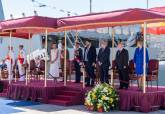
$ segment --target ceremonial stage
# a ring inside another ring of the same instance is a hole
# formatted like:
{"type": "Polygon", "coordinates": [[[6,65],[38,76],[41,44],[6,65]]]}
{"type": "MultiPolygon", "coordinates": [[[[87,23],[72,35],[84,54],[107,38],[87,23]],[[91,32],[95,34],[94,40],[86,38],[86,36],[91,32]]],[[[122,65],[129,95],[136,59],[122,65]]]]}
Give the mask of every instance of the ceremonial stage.
{"type": "MultiPolygon", "coordinates": [[[[8,81],[2,81],[5,87],[4,91],[0,94],[1,97],[6,97],[10,99],[23,100],[28,100],[45,103],[59,105],[67,106],[76,105],[83,105],[85,96],[85,93],[91,89],[90,87],[82,88],[82,84],[78,84],[73,82],[67,82],[67,86],[64,86],[62,82],[47,81],[47,87],[44,87],[44,82],[42,81],[31,81],[26,87],[25,82],[13,82],[9,86],[8,81]]],[[[153,111],[161,109],[165,109],[165,88],[161,87],[158,88],[158,91],[156,87],[150,88],[150,86],[147,90],[147,93],[143,93],[136,88],[138,87],[131,87],[127,90],[118,90],[120,102],[119,103],[120,108],[119,109],[123,111],[128,111],[132,110],[136,111],[147,112],[153,111]]]]}
{"type": "Polygon", "coordinates": [[[52,81],[47,81],[47,87],[44,87],[44,81],[31,81],[26,87],[25,82],[13,82],[13,83],[9,85],[7,81],[3,81],[3,82],[5,86],[5,91],[3,91],[7,93],[1,93],[4,97],[8,97],[10,99],[15,99],[20,100],[18,99],[25,100],[38,101],[44,103],[48,103],[58,105],[68,106],[73,105],[83,104],[86,91],[91,88],[88,88],[82,89],[82,85],[81,84],[77,84],[72,82],[68,82],[66,88],[63,84],[63,82],[55,82],[51,80],[52,81]]]}

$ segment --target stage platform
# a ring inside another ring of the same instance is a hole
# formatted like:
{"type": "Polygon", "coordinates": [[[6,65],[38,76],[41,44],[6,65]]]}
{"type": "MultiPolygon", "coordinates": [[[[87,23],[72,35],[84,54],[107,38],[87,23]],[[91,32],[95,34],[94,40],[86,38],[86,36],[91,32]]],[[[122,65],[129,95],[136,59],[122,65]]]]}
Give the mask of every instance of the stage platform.
{"type": "MultiPolygon", "coordinates": [[[[44,82],[42,81],[33,81],[26,86],[24,82],[13,82],[13,83],[9,85],[7,81],[1,81],[4,83],[5,87],[4,92],[0,94],[0,96],[6,97],[10,99],[39,101],[39,102],[66,106],[75,105],[79,105],[84,103],[85,93],[91,89],[90,87],[86,87],[85,89],[82,88],[82,84],[78,84],[73,82],[67,82],[67,86],[63,86],[63,82],[59,82],[49,81],[48,80],[47,87],[44,87],[44,82]]],[[[140,91],[134,86],[135,87],[131,87],[127,90],[118,90],[120,102],[119,101],[120,110],[125,111],[136,110],[134,111],[148,112],[157,110],[161,109],[165,109],[165,88],[161,87],[157,88],[153,87],[154,88],[147,88],[147,93],[144,94],[140,91]]]]}
{"type": "Polygon", "coordinates": [[[142,112],[146,112],[155,111],[161,109],[165,109],[165,88],[161,87],[158,87],[158,90],[157,87],[151,87],[153,88],[149,87],[147,88],[147,92],[145,94],[138,90],[137,87],[131,87],[127,90],[118,90],[120,99],[120,104],[119,102],[120,108],[120,110],[123,111],[128,111],[132,110],[142,112]]]}
{"type": "Polygon", "coordinates": [[[4,87],[7,88],[7,92],[5,88],[6,95],[9,99],[11,99],[20,100],[18,99],[25,100],[38,101],[44,103],[67,106],[74,105],[78,105],[83,104],[86,91],[87,91],[91,88],[88,88],[82,89],[82,84],[78,84],[71,82],[67,82],[67,86],[64,86],[63,82],[55,82],[51,80],[52,81],[47,81],[47,87],[44,87],[44,81],[31,81],[26,87],[25,82],[11,82],[13,83],[9,85],[7,81],[3,81],[4,85],[7,85],[4,87]]]}

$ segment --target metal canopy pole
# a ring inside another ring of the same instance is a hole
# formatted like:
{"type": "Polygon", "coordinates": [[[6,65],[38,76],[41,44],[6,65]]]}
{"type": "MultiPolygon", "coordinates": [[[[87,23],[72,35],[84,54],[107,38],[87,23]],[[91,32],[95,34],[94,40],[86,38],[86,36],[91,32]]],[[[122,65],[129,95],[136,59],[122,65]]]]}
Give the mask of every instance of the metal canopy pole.
{"type": "MultiPolygon", "coordinates": [[[[15,72],[15,82],[17,81],[17,70],[16,67],[15,67],[14,72],[15,72]]],[[[15,60],[13,62],[15,62],[15,60]]],[[[14,63],[15,64],[15,63],[14,63]]],[[[15,66],[16,66],[16,65],[15,66]]]]}
{"type": "Polygon", "coordinates": [[[47,85],[47,59],[48,55],[47,51],[48,39],[48,30],[46,28],[45,33],[45,75],[44,79],[45,77],[44,82],[44,87],[48,86],[47,85]]]}
{"type": "Polygon", "coordinates": [[[28,77],[29,79],[28,73],[28,69],[29,69],[29,73],[30,73],[30,44],[31,33],[29,31],[28,42],[29,42],[28,47],[28,51],[29,55],[28,59],[29,63],[29,68],[25,69],[27,70],[26,71],[26,85],[28,85],[28,77]]]}
{"type": "MultiPolygon", "coordinates": [[[[111,35],[112,39],[112,54],[111,52],[112,57],[112,61],[113,63],[114,56],[114,52],[115,54],[114,49],[114,34],[115,32],[113,27],[112,29],[112,37],[111,35]]],[[[113,68],[111,74],[111,84],[112,86],[114,82],[113,81],[114,76],[113,72],[113,68]]]]}
{"type": "Polygon", "coordinates": [[[81,68],[83,72],[83,90],[85,87],[85,67],[83,65],[81,68]]]}
{"type": "Polygon", "coordinates": [[[144,54],[143,59],[143,93],[146,93],[146,41],[147,33],[146,32],[147,28],[147,24],[148,23],[144,22],[144,36],[143,47],[144,51],[143,49],[143,56],[144,54]]]}
{"type": "Polygon", "coordinates": [[[64,56],[64,85],[65,87],[67,82],[66,69],[66,56],[67,52],[66,54],[67,41],[66,36],[67,34],[65,30],[64,34],[65,38],[64,37],[65,43],[64,56]]]}
{"type": "Polygon", "coordinates": [[[77,43],[78,39],[78,31],[76,29],[76,40],[75,40],[77,43]]]}
{"type": "MultiPolygon", "coordinates": [[[[9,66],[10,70],[9,68],[10,73],[7,73],[11,75],[8,75],[9,83],[10,85],[11,83],[11,76],[12,70],[11,72],[12,66],[12,57],[11,57],[10,58],[10,68],[9,66]]],[[[11,39],[12,41],[12,31],[10,31],[10,39],[9,44],[10,42],[10,48],[9,52],[10,56],[11,56],[11,47],[12,43],[11,39]]]]}
{"type": "MultiPolygon", "coordinates": [[[[29,53],[29,74],[30,72],[30,67],[31,69],[30,65],[32,64],[30,62],[31,58],[30,60],[31,55],[30,57],[31,49],[31,45],[32,47],[31,40],[32,36],[31,35],[33,34],[29,33],[29,51],[28,49],[29,53]]],[[[28,82],[30,82],[30,75],[28,75],[28,82]]]]}

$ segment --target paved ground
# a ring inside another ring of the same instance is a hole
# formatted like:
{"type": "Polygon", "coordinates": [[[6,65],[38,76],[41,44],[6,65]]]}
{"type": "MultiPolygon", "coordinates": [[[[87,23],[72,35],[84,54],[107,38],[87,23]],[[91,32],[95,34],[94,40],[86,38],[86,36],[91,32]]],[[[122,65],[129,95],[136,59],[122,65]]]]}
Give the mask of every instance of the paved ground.
{"type": "MultiPolygon", "coordinates": [[[[87,111],[84,106],[80,105],[82,106],[75,106],[67,107],[59,106],[44,104],[37,103],[33,102],[17,101],[9,100],[2,98],[0,98],[0,114],[99,114],[101,113],[91,112],[87,111]]],[[[143,114],[145,113],[129,112],[123,112],[118,111],[114,112],[110,112],[105,114],[143,114]]],[[[165,111],[155,111],[157,112],[148,113],[151,114],[165,114],[165,111]]]]}

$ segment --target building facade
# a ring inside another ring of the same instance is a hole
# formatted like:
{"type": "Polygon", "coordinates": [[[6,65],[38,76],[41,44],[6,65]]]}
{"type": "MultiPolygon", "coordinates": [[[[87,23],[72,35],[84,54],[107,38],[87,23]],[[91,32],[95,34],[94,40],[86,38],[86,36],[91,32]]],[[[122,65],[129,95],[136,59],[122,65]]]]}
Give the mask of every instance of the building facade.
{"type": "Polygon", "coordinates": [[[2,2],[2,0],[0,0],[0,20],[4,20],[5,19],[4,14],[2,2]]]}

